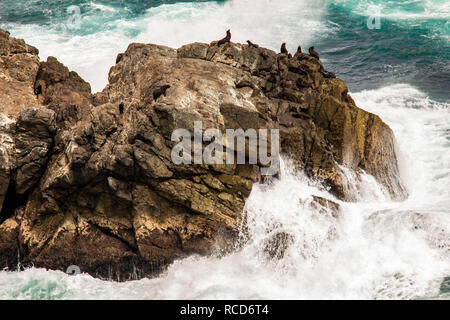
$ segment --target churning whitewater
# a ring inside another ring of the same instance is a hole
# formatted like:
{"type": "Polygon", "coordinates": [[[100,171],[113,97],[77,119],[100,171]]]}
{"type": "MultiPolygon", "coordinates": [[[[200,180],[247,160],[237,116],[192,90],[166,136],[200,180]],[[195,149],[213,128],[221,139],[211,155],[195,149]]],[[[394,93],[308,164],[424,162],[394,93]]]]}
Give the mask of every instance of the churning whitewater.
{"type": "Polygon", "coordinates": [[[86,11],[86,15],[81,21],[81,27],[77,29],[69,28],[67,19],[57,18],[47,25],[12,23],[0,24],[3,28],[13,31],[15,36],[25,38],[29,43],[40,48],[40,58],[44,60],[50,55],[57,56],[60,61],[78,72],[84,79],[90,83],[94,92],[102,90],[107,83],[108,70],[113,65],[118,52],[124,52],[130,42],[156,43],[173,47],[178,47],[191,42],[210,42],[223,34],[230,27],[233,31],[233,41],[245,43],[250,38],[261,45],[273,49],[278,48],[279,44],[287,40],[293,51],[297,42],[309,44],[311,35],[318,34],[326,29],[322,18],[325,13],[322,1],[300,1],[283,0],[279,1],[259,0],[233,0],[221,4],[214,1],[199,1],[146,8],[142,8],[143,14],[137,16],[129,13],[130,8],[100,5],[93,2],[79,4],[86,11]],[[303,19],[296,19],[301,15],[303,19]]]}
{"type": "Polygon", "coordinates": [[[382,299],[407,299],[439,296],[442,279],[450,274],[449,158],[450,154],[448,135],[450,116],[447,105],[434,102],[419,91],[407,85],[397,85],[376,90],[354,93],[356,102],[371,111],[376,111],[393,129],[397,137],[402,169],[407,181],[410,196],[405,202],[392,202],[372,176],[367,175],[360,181],[350,181],[359,199],[354,203],[346,203],[338,200],[318,185],[292,169],[287,158],[283,160],[281,179],[269,186],[256,185],[246,205],[247,229],[242,234],[243,246],[234,253],[224,257],[194,257],[176,262],[159,278],[120,283],[97,280],[85,274],[70,276],[60,272],[32,269],[21,272],[0,272],[0,298],[67,299],[280,299],[303,298],[307,299],[344,298],[382,299]],[[320,213],[312,203],[313,196],[320,196],[340,203],[340,211],[336,219],[331,209],[321,208],[320,213]],[[273,253],[269,245],[276,243],[278,252],[273,253]]]}
{"type": "MultiPolygon", "coordinates": [[[[86,13],[79,30],[68,29],[62,14],[49,13],[45,20],[24,23],[4,17],[9,8],[0,11],[0,27],[40,48],[42,61],[52,54],[92,84],[94,91],[100,91],[107,82],[107,73],[117,54],[124,51],[130,42],[155,43],[177,47],[188,42],[216,40],[229,26],[233,31],[233,41],[244,43],[247,39],[276,50],[282,42],[287,42],[291,52],[300,43],[304,46],[322,44],[324,63],[346,81],[358,106],[381,117],[395,132],[401,174],[409,193],[408,199],[401,202],[393,201],[370,174],[357,179],[345,168],[341,168],[348,181],[348,187],[358,200],[350,203],[338,200],[316,182],[295,171],[288,158],[283,157],[281,178],[269,185],[255,185],[245,207],[246,227],[234,252],[224,257],[193,257],[175,262],[158,278],[120,283],[96,279],[86,274],[71,276],[64,273],[33,268],[20,272],[0,272],[0,299],[388,299],[449,298],[449,293],[440,289],[444,279],[450,275],[450,100],[448,89],[450,85],[449,29],[447,20],[450,14],[444,1],[416,1],[412,4],[395,4],[385,1],[289,1],[233,0],[224,2],[203,1],[150,7],[140,11],[119,1],[109,5],[102,1],[82,2],[81,6],[86,13]],[[373,2],[380,8],[386,27],[370,39],[364,25],[369,5],[373,2]],[[391,38],[402,33],[415,35],[422,46],[428,46],[429,54],[411,46],[411,41],[398,42],[389,54],[382,50],[382,37],[391,38]],[[313,195],[329,199],[340,205],[338,214],[328,207],[318,208],[313,202],[313,195]],[[362,42],[373,43],[372,47],[358,51],[356,47],[362,42]]],[[[39,10],[31,5],[27,10],[39,10]]]]}

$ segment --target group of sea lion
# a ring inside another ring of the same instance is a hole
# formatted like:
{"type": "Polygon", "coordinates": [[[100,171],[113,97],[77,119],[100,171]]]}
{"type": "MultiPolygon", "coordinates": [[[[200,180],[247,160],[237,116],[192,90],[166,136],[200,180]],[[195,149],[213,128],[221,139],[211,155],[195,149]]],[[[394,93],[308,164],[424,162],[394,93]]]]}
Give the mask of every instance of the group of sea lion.
{"type": "MultiPolygon", "coordinates": [[[[288,51],[286,47],[286,43],[283,43],[280,50],[280,53],[286,55],[288,59],[294,58],[299,60],[303,59],[305,54],[301,52],[303,51],[299,45],[297,51],[293,57],[288,51]]],[[[153,93],[153,97],[155,101],[161,96],[166,95],[166,91],[170,88],[170,85],[163,85],[155,89],[153,93]]],[[[225,37],[217,42],[217,46],[221,46],[231,42],[231,31],[227,29],[225,37]]],[[[255,90],[258,88],[254,84],[249,81],[241,80],[236,85],[237,88],[249,87],[255,90]]],[[[320,54],[316,51],[313,46],[309,48],[309,55],[320,61],[320,54]]],[[[321,74],[326,78],[335,78],[336,76],[332,72],[326,71],[321,65],[321,74]]],[[[299,87],[306,87],[309,85],[300,78],[296,80],[299,87]]],[[[269,76],[269,82],[273,83],[278,82],[274,73],[269,76]]],[[[259,48],[259,45],[247,40],[249,47],[259,48]]],[[[120,114],[123,114],[124,110],[123,103],[119,107],[120,114]]],[[[267,54],[261,51],[261,53],[265,59],[267,54]]],[[[298,70],[299,73],[302,73],[302,70],[298,70]]]]}
{"type": "MultiPolygon", "coordinates": [[[[318,52],[316,50],[315,52],[314,46],[311,46],[309,49],[309,53],[310,55],[318,60],[320,60],[320,56],[318,52]]],[[[288,51],[286,47],[286,43],[283,43],[280,50],[280,53],[288,55],[289,58],[292,58],[292,56],[288,51]]],[[[301,57],[302,50],[301,46],[298,46],[297,51],[294,56],[296,58],[298,58],[300,55],[301,57]]]]}
{"type": "MultiPolygon", "coordinates": [[[[320,73],[326,78],[336,78],[336,75],[333,73],[324,69],[322,65],[321,66],[320,73]]],[[[318,60],[320,60],[320,56],[318,52],[315,50],[314,46],[311,46],[308,51],[309,51],[309,55],[313,57],[318,60]]],[[[283,43],[281,47],[280,52],[287,55],[290,60],[292,56],[288,51],[286,47],[286,43],[283,43]]],[[[298,46],[297,51],[294,56],[294,58],[299,59],[301,59],[302,55],[302,50],[301,46],[298,46]]]]}
{"type": "MultiPolygon", "coordinates": [[[[231,31],[227,29],[226,33],[226,37],[225,37],[217,42],[217,45],[220,46],[230,42],[231,40],[231,31]]],[[[320,72],[326,78],[336,78],[336,75],[333,73],[325,70],[322,65],[320,72]]],[[[320,56],[318,52],[315,50],[314,46],[311,46],[308,51],[309,51],[309,55],[317,59],[318,60],[320,60],[320,56]]],[[[288,51],[286,47],[286,43],[283,43],[281,47],[280,52],[282,54],[286,54],[290,60],[292,57],[293,59],[292,55],[288,51]]],[[[298,46],[297,52],[295,53],[294,58],[299,59],[301,58],[302,54],[302,50],[301,46],[298,46]]],[[[254,43],[249,40],[247,40],[248,45],[252,47],[259,48],[259,45],[258,45],[254,43]]]]}

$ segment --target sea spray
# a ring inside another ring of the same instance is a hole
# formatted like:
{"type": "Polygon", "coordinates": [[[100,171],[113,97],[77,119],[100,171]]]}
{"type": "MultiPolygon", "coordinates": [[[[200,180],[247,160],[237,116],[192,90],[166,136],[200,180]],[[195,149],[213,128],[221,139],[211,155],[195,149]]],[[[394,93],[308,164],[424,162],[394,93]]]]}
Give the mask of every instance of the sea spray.
{"type": "Polygon", "coordinates": [[[318,36],[327,30],[322,17],[325,13],[324,1],[305,0],[300,2],[288,0],[275,1],[263,0],[234,0],[225,2],[206,1],[171,4],[149,8],[145,7],[139,9],[131,16],[126,2],[123,3],[126,7],[101,5],[92,2],[88,4],[80,4],[82,13],[79,28],[72,28],[70,15],[63,13],[51,15],[45,25],[32,23],[26,24],[0,21],[0,28],[11,30],[12,36],[25,38],[29,44],[39,47],[41,59],[45,60],[50,55],[57,56],[60,61],[78,73],[90,83],[94,92],[102,90],[107,83],[108,70],[114,64],[117,54],[124,51],[131,42],[153,43],[177,48],[185,44],[198,41],[208,43],[216,39],[222,38],[226,30],[231,28],[233,35],[232,41],[245,43],[248,38],[264,46],[277,50],[282,42],[287,41],[291,50],[295,50],[300,43],[305,46],[309,44],[314,36],[318,36]]]}
{"type": "Polygon", "coordinates": [[[101,90],[106,83],[107,71],[114,63],[116,55],[132,41],[161,43],[175,47],[193,41],[210,41],[222,37],[227,27],[231,25],[235,41],[250,40],[275,49],[286,40],[289,46],[316,44],[326,66],[331,68],[348,83],[358,106],[379,115],[394,131],[397,141],[401,173],[411,196],[404,202],[392,202],[372,177],[365,175],[363,184],[348,173],[348,187],[357,196],[352,204],[338,201],[316,182],[308,179],[285,161],[281,180],[270,185],[256,185],[247,203],[245,213],[248,224],[240,247],[232,254],[222,257],[192,257],[176,262],[159,278],[120,283],[95,279],[85,274],[70,276],[62,272],[31,268],[21,272],[0,272],[0,298],[39,299],[104,299],[295,298],[382,298],[399,299],[431,297],[448,298],[444,279],[450,275],[450,167],[448,73],[448,12],[439,6],[443,1],[417,1],[400,4],[390,2],[381,8],[381,29],[368,31],[365,23],[368,2],[330,1],[328,9],[314,1],[285,1],[268,3],[237,0],[224,5],[212,2],[168,5],[140,10],[105,5],[101,7],[94,1],[81,8],[85,15],[79,31],[66,29],[65,8],[58,8],[59,15],[46,8],[43,17],[27,16],[28,8],[15,1],[8,2],[24,21],[5,14],[6,10],[0,10],[0,26],[41,49],[41,59],[53,54],[93,84],[94,91],[101,90]],[[317,209],[313,196],[319,196],[337,203],[340,209],[337,215],[328,207],[317,209]],[[408,82],[414,82],[430,90],[426,93],[408,82]],[[439,101],[429,96],[430,92],[440,97],[439,101]],[[392,43],[392,34],[400,40],[392,43]]]}

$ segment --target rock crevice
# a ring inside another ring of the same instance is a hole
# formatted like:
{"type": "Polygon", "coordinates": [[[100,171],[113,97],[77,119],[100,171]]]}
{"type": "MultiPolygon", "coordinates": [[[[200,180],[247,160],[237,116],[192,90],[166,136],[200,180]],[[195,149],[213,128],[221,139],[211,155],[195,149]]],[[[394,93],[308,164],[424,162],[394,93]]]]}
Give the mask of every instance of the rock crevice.
{"type": "Polygon", "coordinates": [[[193,131],[194,121],[202,121],[204,129],[280,129],[281,151],[293,159],[295,164],[313,178],[322,181],[339,199],[351,201],[353,196],[346,192],[339,165],[356,171],[363,169],[371,174],[398,200],[407,196],[399,177],[392,131],[380,118],[357,107],[343,81],[327,74],[320,60],[303,53],[291,57],[260,47],[231,43],[222,45],[195,43],[176,49],[150,44],[130,44],[126,52],[119,54],[109,73],[109,83],[102,92],[92,94],[88,83],[53,57],[39,63],[38,50],[0,30],[0,208],[6,204],[10,213],[0,221],[0,264],[15,268],[19,251],[22,263],[62,270],[74,264],[92,275],[123,280],[154,274],[173,261],[191,254],[210,254],[218,249],[227,252],[234,248],[242,219],[241,213],[254,183],[261,181],[260,165],[176,165],[171,161],[172,131],[181,128],[193,131]]]}

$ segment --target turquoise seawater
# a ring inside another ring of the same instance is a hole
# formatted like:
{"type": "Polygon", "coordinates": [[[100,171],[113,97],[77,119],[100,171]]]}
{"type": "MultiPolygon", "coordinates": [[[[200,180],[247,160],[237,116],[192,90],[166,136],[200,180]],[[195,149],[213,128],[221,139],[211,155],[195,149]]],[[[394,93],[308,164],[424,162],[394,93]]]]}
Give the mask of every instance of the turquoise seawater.
{"type": "MultiPolygon", "coordinates": [[[[448,99],[448,86],[450,82],[450,3],[445,0],[401,1],[365,0],[331,0],[322,2],[325,14],[320,18],[327,32],[316,35],[316,39],[311,40],[332,69],[349,84],[351,91],[378,87],[382,84],[404,82],[417,86],[438,99],[448,99]],[[367,20],[370,15],[380,15],[380,28],[369,30],[367,26],[367,20]]],[[[2,0],[0,4],[0,26],[4,27],[21,25],[21,29],[26,25],[39,25],[54,31],[63,37],[86,36],[109,31],[125,34],[131,41],[146,30],[146,22],[138,23],[139,19],[149,15],[149,9],[177,3],[183,5],[183,2],[176,1],[100,0],[93,1],[73,0],[44,0],[40,1],[26,0],[2,0]],[[66,10],[72,6],[78,6],[82,17],[80,28],[72,29],[66,25],[71,14],[66,10]]],[[[186,8],[193,5],[200,10],[204,7],[211,7],[212,3],[224,6],[228,1],[199,1],[186,2],[186,8]]],[[[181,19],[195,15],[194,10],[176,10],[180,12],[170,14],[170,18],[181,19]]],[[[240,1],[249,3],[243,10],[261,9],[252,1],[240,1]]],[[[302,33],[312,31],[290,29],[289,33],[295,32],[302,33]]],[[[281,1],[278,6],[282,9],[287,1],[281,1]]],[[[293,50],[298,43],[290,43],[293,50]]],[[[255,20],[255,27],[261,22],[255,20]]],[[[257,12],[249,15],[259,16],[257,12]]],[[[34,32],[43,32],[38,29],[34,32]]]]}
{"type": "Polygon", "coordinates": [[[337,23],[336,32],[322,42],[323,49],[337,71],[351,86],[353,90],[358,90],[379,87],[380,83],[389,84],[404,82],[417,86],[435,98],[449,99],[450,69],[450,1],[364,1],[334,1],[330,2],[327,18],[330,22],[337,23]],[[367,18],[372,13],[377,14],[378,8],[380,16],[380,29],[373,29],[367,32],[367,18]]]}
{"type": "Polygon", "coordinates": [[[160,278],[118,283],[94,279],[87,275],[71,277],[61,272],[32,269],[21,272],[0,272],[0,299],[88,299],[105,298],[168,299],[189,298],[355,298],[374,299],[449,298],[448,283],[450,266],[450,0],[234,0],[212,1],[64,0],[0,0],[0,27],[38,47],[42,60],[53,54],[92,84],[94,92],[106,86],[108,72],[119,52],[123,52],[130,42],[156,43],[177,47],[192,41],[208,42],[222,37],[226,29],[231,28],[234,41],[244,43],[247,39],[278,51],[283,41],[294,52],[299,44],[305,49],[314,44],[326,67],[345,81],[359,106],[382,117],[396,135],[401,173],[410,194],[409,200],[399,203],[389,201],[371,176],[362,181],[349,180],[359,200],[355,203],[341,203],[342,217],[339,223],[317,219],[317,214],[307,204],[313,194],[333,198],[306,178],[289,173],[269,190],[256,185],[246,206],[252,239],[240,251],[223,258],[191,258],[177,262],[160,278]],[[267,224],[292,234],[295,240],[282,260],[267,262],[262,256],[264,244],[271,235],[267,233],[267,224]],[[333,241],[328,239],[329,231],[339,236],[333,241]],[[79,11],[79,19],[73,15],[79,11]]]}

